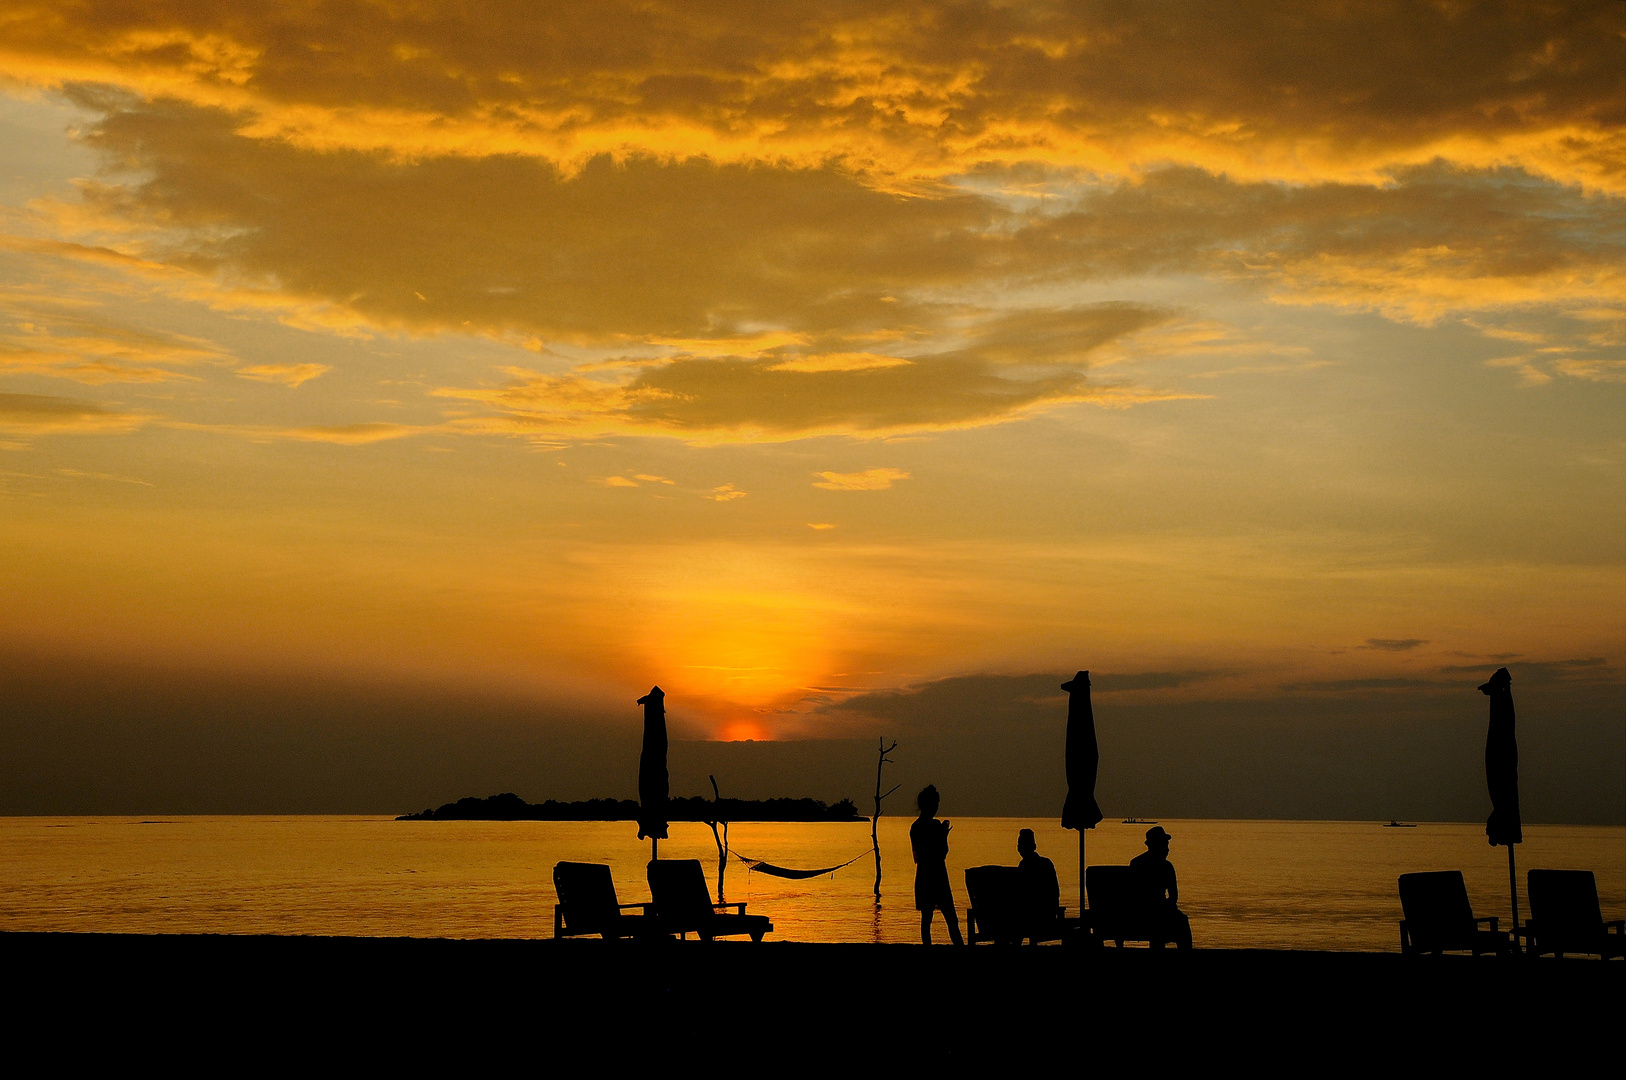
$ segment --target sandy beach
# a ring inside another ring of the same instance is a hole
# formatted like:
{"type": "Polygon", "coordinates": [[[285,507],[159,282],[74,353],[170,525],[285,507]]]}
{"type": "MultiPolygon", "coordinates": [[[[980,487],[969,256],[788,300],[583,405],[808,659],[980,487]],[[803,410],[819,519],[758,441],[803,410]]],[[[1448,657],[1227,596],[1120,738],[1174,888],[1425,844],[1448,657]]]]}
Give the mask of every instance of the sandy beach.
{"type": "Polygon", "coordinates": [[[50,1032],[93,1049],[101,1039],[187,1028],[205,1042],[260,1046],[268,1055],[299,1054],[325,1040],[387,1058],[450,1054],[471,1065],[499,1047],[521,1048],[532,1062],[565,1044],[587,1047],[606,1067],[650,1054],[703,1061],[745,1054],[804,1073],[847,1068],[870,1058],[989,1061],[1059,1040],[1080,1046],[1091,1059],[1148,1049],[1160,1063],[1217,1063],[1239,1054],[1253,1064],[1314,1053],[1326,1067],[1343,1060],[1564,1060],[1615,1031],[1626,996],[1626,964],[1574,958],[1533,960],[1284,951],[1025,948],[719,942],[611,943],[590,939],[552,941],[9,933],[0,936],[18,1031],[50,1032]]]}

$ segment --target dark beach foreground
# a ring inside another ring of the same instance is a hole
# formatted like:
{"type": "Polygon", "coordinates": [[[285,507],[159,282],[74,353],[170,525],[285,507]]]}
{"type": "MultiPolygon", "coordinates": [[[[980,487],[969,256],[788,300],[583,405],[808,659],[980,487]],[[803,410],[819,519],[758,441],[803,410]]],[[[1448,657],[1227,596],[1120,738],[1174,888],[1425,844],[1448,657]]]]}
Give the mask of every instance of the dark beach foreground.
{"type": "Polygon", "coordinates": [[[1583,1063],[1617,1040],[1626,992],[1626,963],[1573,958],[1536,960],[1248,950],[1169,951],[775,943],[625,942],[0,933],[9,1027],[80,1056],[161,1054],[176,1065],[323,1058],[458,1066],[460,1072],[496,1067],[520,1053],[527,1069],[597,1071],[655,1057],[715,1065],[743,1054],[798,1074],[844,1070],[874,1060],[1016,1061],[1051,1047],[1103,1064],[1142,1056],[1147,1066],[1277,1063],[1322,1071],[1357,1062],[1583,1063]]]}

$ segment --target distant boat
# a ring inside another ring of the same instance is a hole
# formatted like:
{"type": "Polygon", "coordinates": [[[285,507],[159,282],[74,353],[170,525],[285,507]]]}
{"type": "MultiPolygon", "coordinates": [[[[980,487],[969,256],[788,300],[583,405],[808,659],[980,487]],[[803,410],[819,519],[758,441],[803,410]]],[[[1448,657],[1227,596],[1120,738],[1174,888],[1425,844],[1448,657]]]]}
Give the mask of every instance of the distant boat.
{"type": "Polygon", "coordinates": [[[1122,824],[1157,824],[1156,820],[1141,819],[1136,817],[1129,817],[1122,820],[1122,824]]]}
{"type": "Polygon", "coordinates": [[[1395,820],[1392,820],[1383,826],[1386,828],[1414,828],[1417,826],[1413,823],[1401,823],[1395,820]]]}

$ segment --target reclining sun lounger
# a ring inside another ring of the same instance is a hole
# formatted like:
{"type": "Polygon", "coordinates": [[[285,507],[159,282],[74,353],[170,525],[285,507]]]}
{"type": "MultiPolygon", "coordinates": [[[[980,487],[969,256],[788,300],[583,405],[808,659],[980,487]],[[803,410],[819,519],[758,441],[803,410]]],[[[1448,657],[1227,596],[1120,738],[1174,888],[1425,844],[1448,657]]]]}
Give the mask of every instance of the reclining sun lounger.
{"type": "Polygon", "coordinates": [[[662,933],[684,936],[693,931],[705,942],[717,937],[747,935],[757,942],[774,929],[772,923],[764,916],[745,914],[746,903],[717,904],[712,901],[704,873],[699,860],[651,860],[648,865],[648,879],[652,896],[651,911],[662,933]],[[732,913],[727,908],[737,909],[732,913]]]}
{"type": "Polygon", "coordinates": [[[621,904],[617,901],[609,865],[560,861],[552,870],[558,901],[555,910],[554,938],[598,934],[607,940],[625,937],[644,937],[656,932],[653,919],[647,915],[648,904],[621,904]],[[632,908],[645,909],[645,914],[628,915],[623,912],[632,908]]]}
{"type": "Polygon", "coordinates": [[[1508,933],[1500,931],[1497,917],[1476,918],[1473,914],[1461,871],[1435,871],[1400,875],[1398,885],[1404,916],[1400,923],[1402,953],[1409,954],[1466,950],[1477,956],[1481,953],[1508,954],[1513,948],[1508,933]],[[1489,929],[1480,928],[1487,922],[1489,929]]]}
{"type": "Polygon", "coordinates": [[[1526,875],[1531,916],[1520,933],[1529,942],[1528,951],[1533,955],[1552,953],[1560,957],[1567,953],[1596,954],[1603,958],[1626,957],[1626,921],[1618,920],[1606,924],[1602,917],[1593,871],[1533,869],[1526,875]]]}
{"type": "Polygon", "coordinates": [[[999,944],[1019,944],[1025,939],[1037,942],[1062,939],[1069,925],[1063,918],[1065,909],[1060,907],[1048,912],[1035,913],[1022,893],[1023,881],[1019,867],[999,865],[966,868],[965,877],[970,904],[967,910],[967,943],[991,940],[999,944]]]}
{"type": "Polygon", "coordinates": [[[1149,893],[1141,876],[1129,865],[1099,865],[1086,867],[1086,892],[1089,906],[1082,920],[1089,930],[1088,942],[1095,946],[1112,940],[1120,949],[1125,941],[1145,941],[1154,948],[1181,941],[1174,921],[1157,897],[1149,893]]]}

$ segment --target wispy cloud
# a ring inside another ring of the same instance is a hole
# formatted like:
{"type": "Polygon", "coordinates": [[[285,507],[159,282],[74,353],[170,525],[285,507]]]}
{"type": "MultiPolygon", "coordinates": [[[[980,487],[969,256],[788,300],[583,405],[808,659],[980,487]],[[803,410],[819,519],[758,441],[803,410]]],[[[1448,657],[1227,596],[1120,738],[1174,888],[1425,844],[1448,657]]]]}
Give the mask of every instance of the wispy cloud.
{"type": "Polygon", "coordinates": [[[332,370],[330,366],[316,363],[304,363],[302,364],[266,364],[245,366],[237,369],[235,373],[243,378],[255,381],[280,384],[291,388],[295,388],[332,370]]]}
{"type": "Polygon", "coordinates": [[[309,426],[294,428],[277,433],[280,437],[300,441],[319,442],[343,445],[364,445],[406,437],[421,433],[423,429],[409,425],[381,422],[363,422],[342,425],[324,426],[309,426]]]}
{"type": "Polygon", "coordinates": [[[107,315],[95,301],[47,292],[56,282],[42,282],[31,288],[0,289],[0,374],[34,374],[69,380],[86,385],[197,381],[197,376],[177,369],[232,362],[230,352],[204,339],[136,327],[107,315]]]}
{"type": "Polygon", "coordinates": [[[0,430],[23,436],[63,434],[124,434],[140,428],[152,418],[147,415],[117,411],[96,403],[54,396],[10,393],[0,392],[0,430]]]}
{"type": "Polygon", "coordinates": [[[1405,652],[1414,650],[1424,645],[1430,644],[1429,640],[1412,638],[1398,639],[1376,638],[1368,638],[1363,645],[1355,647],[1359,649],[1393,652],[1405,652]]]}
{"type": "Polygon", "coordinates": [[[1335,693],[1361,692],[1379,690],[1417,690],[1437,688],[1446,685],[1440,681],[1408,677],[1367,677],[1330,680],[1321,680],[1291,683],[1282,685],[1281,689],[1286,692],[1335,693]]]}
{"type": "Polygon", "coordinates": [[[873,491],[890,489],[897,481],[911,479],[910,473],[894,468],[871,468],[854,473],[842,473],[827,471],[814,474],[823,478],[814,483],[813,487],[835,491],[873,491]]]}
{"type": "MultiPolygon", "coordinates": [[[[1505,664],[1518,681],[1540,684],[1575,683],[1590,684],[1620,683],[1621,679],[1614,666],[1605,657],[1579,657],[1552,661],[1518,660],[1510,657],[1505,664]]],[[[1494,660],[1483,664],[1449,665],[1438,669],[1443,675],[1465,675],[1479,678],[1491,674],[1489,664],[1501,662],[1494,660]]]]}

